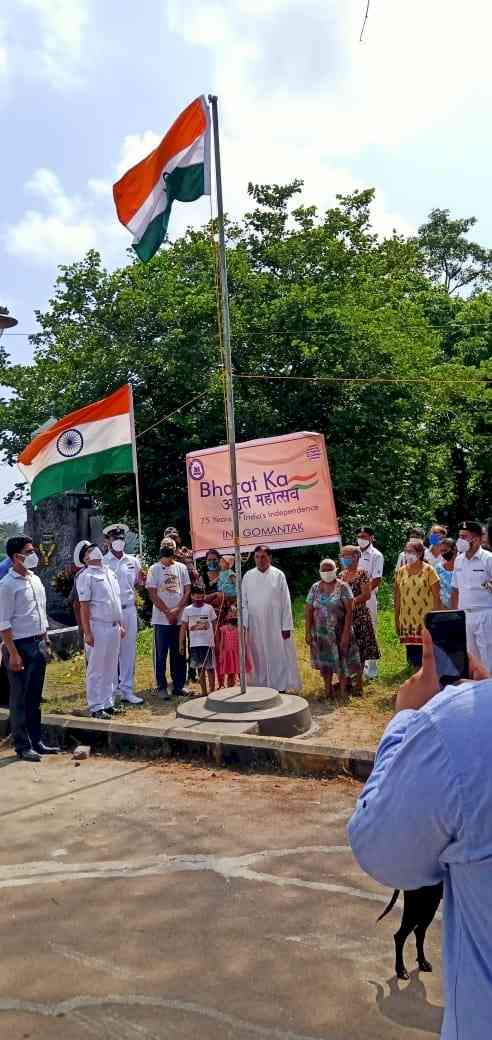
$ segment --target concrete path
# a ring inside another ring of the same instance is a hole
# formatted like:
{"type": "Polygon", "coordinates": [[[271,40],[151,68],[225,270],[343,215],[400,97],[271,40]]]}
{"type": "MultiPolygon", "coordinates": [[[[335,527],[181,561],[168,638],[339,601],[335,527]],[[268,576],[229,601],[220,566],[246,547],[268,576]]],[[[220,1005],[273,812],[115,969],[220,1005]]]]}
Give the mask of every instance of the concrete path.
{"type": "MultiPolygon", "coordinates": [[[[0,754],[1,823],[0,885],[3,909],[0,950],[0,1036],[15,1040],[250,1040],[419,1040],[438,1036],[441,1021],[439,923],[433,923],[427,950],[437,969],[433,976],[412,973],[410,983],[397,983],[393,977],[392,934],[397,927],[398,910],[377,927],[374,922],[390,895],[360,873],[346,845],[345,825],[360,786],[354,783],[239,774],[173,762],[158,765],[96,757],[76,767],[68,755],[32,766],[0,754]]],[[[413,968],[415,955],[411,940],[407,947],[407,966],[413,968]]]]}

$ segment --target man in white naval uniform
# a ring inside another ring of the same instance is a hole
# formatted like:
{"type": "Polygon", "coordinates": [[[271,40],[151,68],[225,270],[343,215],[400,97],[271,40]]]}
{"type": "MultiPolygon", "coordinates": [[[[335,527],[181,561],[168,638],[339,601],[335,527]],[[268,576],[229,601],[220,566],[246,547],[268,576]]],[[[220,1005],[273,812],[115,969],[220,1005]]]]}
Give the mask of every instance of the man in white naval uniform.
{"type": "MultiPolygon", "coordinates": [[[[357,543],[361,551],[360,557],[357,569],[366,571],[371,581],[371,595],[367,605],[373,623],[375,635],[377,633],[377,618],[378,606],[377,593],[383,573],[384,565],[384,558],[382,553],[373,545],[374,531],[372,527],[362,526],[357,530],[357,543]]],[[[368,679],[375,679],[378,674],[377,660],[367,660],[365,667],[365,674],[368,679]]]]}
{"type": "Polygon", "coordinates": [[[98,546],[90,544],[80,552],[80,561],[85,566],[76,579],[87,660],[86,675],[86,693],[89,710],[93,718],[110,719],[114,712],[113,682],[119,656],[120,640],[125,634],[119,585],[115,576],[103,563],[103,554],[98,546]]]}
{"type": "Polygon", "coordinates": [[[452,591],[451,608],[464,610],[466,617],[467,645],[468,651],[481,661],[488,671],[492,673],[492,553],[482,547],[482,525],[477,521],[466,521],[461,524],[456,545],[459,554],[456,558],[451,586],[452,591]]]}
{"type": "Polygon", "coordinates": [[[143,704],[143,698],[136,696],[133,690],[136,652],[136,642],[138,627],[135,600],[135,587],[142,583],[140,559],[125,552],[125,538],[128,531],[127,525],[119,523],[106,526],[103,531],[109,543],[109,548],[104,558],[104,563],[114,574],[119,584],[126,637],[121,640],[118,660],[113,689],[115,695],[119,689],[122,702],[137,705],[143,704]]]}

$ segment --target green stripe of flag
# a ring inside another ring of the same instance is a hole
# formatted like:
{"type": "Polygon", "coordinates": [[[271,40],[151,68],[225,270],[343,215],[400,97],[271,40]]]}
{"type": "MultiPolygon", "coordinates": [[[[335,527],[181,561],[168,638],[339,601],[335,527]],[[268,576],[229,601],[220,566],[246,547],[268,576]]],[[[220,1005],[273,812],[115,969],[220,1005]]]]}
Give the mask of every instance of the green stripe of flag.
{"type": "Polygon", "coordinates": [[[166,176],[165,183],[168,202],[165,210],[157,215],[148,225],[142,237],[138,242],[133,244],[133,248],[141,260],[148,261],[153,257],[166,237],[173,201],[188,202],[195,201],[204,194],[205,183],[204,164],[200,163],[182,167],[178,167],[170,174],[166,176]]]}
{"type": "Polygon", "coordinates": [[[40,472],[33,480],[31,486],[31,500],[34,507],[42,500],[65,491],[76,490],[84,490],[86,483],[104,474],[133,472],[132,444],[125,444],[116,447],[66,460],[47,467],[40,472]]]}

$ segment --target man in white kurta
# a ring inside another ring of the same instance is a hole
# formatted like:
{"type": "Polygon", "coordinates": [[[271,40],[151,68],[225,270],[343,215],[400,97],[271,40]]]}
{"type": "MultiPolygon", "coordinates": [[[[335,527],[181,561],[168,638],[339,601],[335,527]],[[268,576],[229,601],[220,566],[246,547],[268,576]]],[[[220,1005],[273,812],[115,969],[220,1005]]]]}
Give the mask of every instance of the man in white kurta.
{"type": "Polygon", "coordinates": [[[256,567],[245,574],[242,581],[243,618],[253,663],[253,671],[248,677],[248,685],[272,688],[280,692],[290,689],[301,689],[301,683],[293,635],[294,630],[290,595],[284,572],[271,565],[271,551],[265,546],[259,546],[255,552],[256,567]]]}

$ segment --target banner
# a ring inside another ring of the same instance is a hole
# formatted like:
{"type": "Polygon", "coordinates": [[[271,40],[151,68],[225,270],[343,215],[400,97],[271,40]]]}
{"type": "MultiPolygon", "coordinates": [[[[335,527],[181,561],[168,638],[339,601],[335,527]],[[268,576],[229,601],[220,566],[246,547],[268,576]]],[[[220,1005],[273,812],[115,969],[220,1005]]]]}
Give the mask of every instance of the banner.
{"type": "MultiPolygon", "coordinates": [[[[318,433],[301,432],[284,436],[248,441],[236,445],[241,550],[253,549],[259,543],[267,544],[272,548],[302,546],[340,541],[338,525],[324,437],[318,433]]],[[[232,496],[228,445],[191,453],[186,456],[190,521],[194,556],[204,556],[210,547],[222,552],[233,550],[232,496]]]]}

